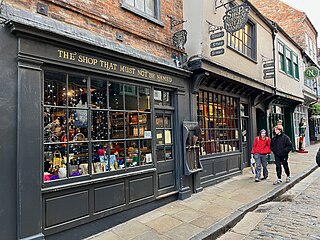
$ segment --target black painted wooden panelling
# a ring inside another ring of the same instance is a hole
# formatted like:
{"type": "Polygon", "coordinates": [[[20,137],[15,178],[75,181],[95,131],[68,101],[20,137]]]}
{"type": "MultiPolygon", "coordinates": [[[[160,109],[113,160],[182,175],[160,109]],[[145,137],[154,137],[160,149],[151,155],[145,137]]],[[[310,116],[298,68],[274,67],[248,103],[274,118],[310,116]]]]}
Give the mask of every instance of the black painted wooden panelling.
{"type": "Polygon", "coordinates": [[[200,178],[206,177],[209,176],[213,177],[214,176],[213,161],[211,160],[207,160],[209,161],[202,161],[203,169],[199,174],[200,174],[200,178]]]}
{"type": "Polygon", "coordinates": [[[159,189],[166,188],[164,187],[174,186],[175,184],[174,172],[172,171],[164,173],[158,175],[159,187],[159,189]]]}
{"type": "Polygon", "coordinates": [[[232,156],[234,157],[230,157],[229,160],[229,171],[231,171],[240,170],[241,168],[241,156],[232,156]]]}
{"type": "Polygon", "coordinates": [[[154,178],[151,176],[143,178],[128,181],[129,182],[129,189],[130,187],[129,194],[129,201],[132,202],[143,198],[150,197],[154,195],[154,178]]]}
{"type": "Polygon", "coordinates": [[[45,211],[46,221],[45,226],[48,227],[52,226],[85,216],[89,214],[88,191],[81,191],[83,192],[78,192],[71,194],[66,195],[52,198],[45,199],[45,211]]]}
{"type": "Polygon", "coordinates": [[[219,158],[221,159],[215,159],[214,162],[214,175],[219,175],[227,173],[227,159],[223,158],[219,158]]]}
{"type": "Polygon", "coordinates": [[[122,205],[126,203],[125,192],[125,183],[117,183],[119,184],[115,184],[94,189],[94,211],[97,212],[105,210],[116,207],[122,205]]]}

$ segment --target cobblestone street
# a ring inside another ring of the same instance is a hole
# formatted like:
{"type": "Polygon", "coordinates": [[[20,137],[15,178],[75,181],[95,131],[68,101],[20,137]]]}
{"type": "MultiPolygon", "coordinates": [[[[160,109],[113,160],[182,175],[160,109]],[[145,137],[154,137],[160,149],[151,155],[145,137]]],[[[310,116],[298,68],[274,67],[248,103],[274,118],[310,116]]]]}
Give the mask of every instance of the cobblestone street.
{"type": "Polygon", "coordinates": [[[243,239],[249,240],[266,239],[315,239],[320,240],[320,169],[319,169],[274,201],[266,204],[262,205],[253,212],[248,213],[241,222],[240,222],[231,230],[219,238],[219,240],[234,239],[232,240],[243,239]]]}

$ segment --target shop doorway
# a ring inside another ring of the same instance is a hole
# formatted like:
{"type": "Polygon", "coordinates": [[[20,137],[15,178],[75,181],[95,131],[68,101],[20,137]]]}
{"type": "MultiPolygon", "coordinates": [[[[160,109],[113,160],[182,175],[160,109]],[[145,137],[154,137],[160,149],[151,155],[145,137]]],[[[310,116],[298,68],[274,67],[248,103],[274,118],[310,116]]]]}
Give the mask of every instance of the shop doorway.
{"type": "Polygon", "coordinates": [[[265,112],[258,108],[256,110],[256,124],[257,128],[256,131],[258,135],[260,131],[260,130],[264,129],[267,130],[267,120],[265,112]]]}
{"type": "Polygon", "coordinates": [[[240,104],[241,123],[242,147],[242,167],[244,168],[249,166],[249,152],[248,141],[250,136],[249,131],[249,109],[247,104],[240,104]]]}
{"type": "Polygon", "coordinates": [[[269,122],[270,120],[270,129],[269,136],[272,137],[273,137],[273,127],[277,126],[278,122],[282,122],[282,124],[285,128],[286,127],[285,116],[284,112],[284,108],[283,106],[273,105],[271,107],[271,112],[269,122]]]}
{"type": "Polygon", "coordinates": [[[173,112],[166,110],[156,110],[156,148],[157,170],[157,175],[158,195],[166,194],[175,190],[176,189],[175,172],[175,162],[173,140],[173,112]]]}

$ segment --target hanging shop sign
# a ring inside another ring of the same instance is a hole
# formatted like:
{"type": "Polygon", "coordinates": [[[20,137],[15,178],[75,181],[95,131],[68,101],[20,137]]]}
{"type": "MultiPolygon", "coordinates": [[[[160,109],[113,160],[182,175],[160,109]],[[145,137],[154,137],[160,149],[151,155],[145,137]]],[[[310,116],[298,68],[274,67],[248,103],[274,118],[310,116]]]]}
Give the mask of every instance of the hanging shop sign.
{"type": "Polygon", "coordinates": [[[269,60],[264,60],[263,63],[263,79],[272,79],[274,78],[275,70],[275,64],[273,59],[267,59],[269,60]]]}
{"type": "MultiPolygon", "coordinates": [[[[224,37],[224,31],[219,31],[221,32],[211,34],[210,37],[211,40],[216,40],[210,43],[210,47],[211,49],[220,47],[224,46],[225,40],[224,40],[220,38],[224,37]]],[[[212,56],[216,56],[224,54],[224,49],[222,48],[218,48],[220,49],[216,49],[212,51],[211,51],[210,55],[212,56]]]]}
{"type": "Polygon", "coordinates": [[[224,31],[220,31],[222,32],[218,32],[210,35],[210,40],[212,40],[223,37],[224,35],[224,31]]]}
{"type": "Polygon", "coordinates": [[[263,68],[267,68],[272,67],[273,69],[275,65],[273,61],[273,59],[271,63],[271,61],[267,63],[265,63],[263,64],[263,68]]]}
{"type": "Polygon", "coordinates": [[[187,40],[187,31],[185,30],[180,30],[182,31],[177,31],[179,32],[174,33],[172,38],[173,40],[173,44],[175,47],[180,49],[184,49],[184,45],[186,44],[187,40]]]}
{"type": "Polygon", "coordinates": [[[224,27],[226,31],[232,33],[244,28],[244,27],[248,20],[250,7],[245,4],[241,4],[243,5],[240,5],[230,9],[231,10],[226,11],[224,18],[223,16],[224,27]]]}
{"type": "Polygon", "coordinates": [[[211,51],[211,56],[215,56],[224,54],[224,49],[217,49],[219,50],[215,50],[211,51]]]}
{"type": "Polygon", "coordinates": [[[263,78],[266,79],[273,79],[274,78],[274,74],[264,74],[263,78]]]}
{"type": "Polygon", "coordinates": [[[224,45],[224,40],[221,40],[213,42],[210,44],[211,49],[212,48],[214,48],[219,47],[224,45]]]}
{"type": "Polygon", "coordinates": [[[317,67],[313,66],[306,68],[304,72],[305,78],[307,78],[309,80],[313,80],[319,76],[319,69],[317,67]]]}

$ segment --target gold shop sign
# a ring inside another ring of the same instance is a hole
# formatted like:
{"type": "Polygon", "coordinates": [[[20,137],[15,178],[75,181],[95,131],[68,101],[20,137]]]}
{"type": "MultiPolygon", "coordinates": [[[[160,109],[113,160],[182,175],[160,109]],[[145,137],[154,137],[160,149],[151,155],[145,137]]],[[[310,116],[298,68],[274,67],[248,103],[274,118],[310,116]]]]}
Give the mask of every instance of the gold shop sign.
{"type": "Polygon", "coordinates": [[[61,59],[66,60],[100,69],[105,71],[123,74],[131,76],[134,76],[150,80],[166,83],[172,83],[173,81],[172,77],[168,76],[169,75],[162,74],[144,69],[131,66],[120,63],[115,62],[100,58],[90,56],[76,52],[59,49],[57,51],[58,58],[61,59]]]}

